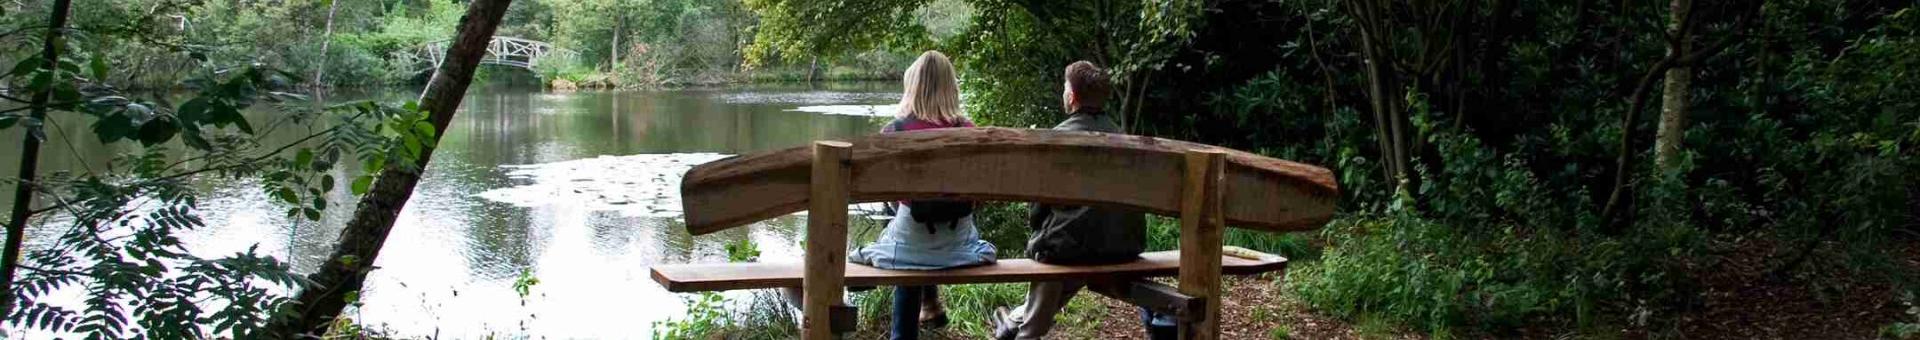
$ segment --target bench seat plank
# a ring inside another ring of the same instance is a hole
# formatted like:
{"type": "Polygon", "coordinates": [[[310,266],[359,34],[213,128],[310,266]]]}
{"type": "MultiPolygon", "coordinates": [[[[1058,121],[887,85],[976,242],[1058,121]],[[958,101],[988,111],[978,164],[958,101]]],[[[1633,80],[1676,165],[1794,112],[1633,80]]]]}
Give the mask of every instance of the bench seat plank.
{"type": "MultiPolygon", "coordinates": [[[[1126,278],[1172,276],[1178,274],[1179,256],[1178,251],[1146,252],[1140,260],[1117,264],[1078,266],[1050,265],[1026,259],[1006,259],[990,265],[935,271],[884,270],[862,265],[849,263],[846,268],[845,284],[849,286],[901,286],[1022,282],[1069,280],[1108,280],[1126,278]]],[[[733,263],[656,265],[651,268],[651,278],[672,292],[690,292],[795,287],[801,286],[804,269],[802,263],[733,263]]],[[[1285,270],[1287,259],[1273,255],[1258,259],[1222,256],[1222,273],[1229,275],[1249,275],[1285,270]]]]}

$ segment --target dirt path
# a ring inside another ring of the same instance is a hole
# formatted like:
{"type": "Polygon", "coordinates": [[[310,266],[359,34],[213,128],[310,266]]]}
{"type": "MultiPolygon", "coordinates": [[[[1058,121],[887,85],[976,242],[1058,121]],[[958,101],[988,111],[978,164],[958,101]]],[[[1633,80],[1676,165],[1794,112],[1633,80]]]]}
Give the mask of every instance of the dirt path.
{"type": "MultiPolygon", "coordinates": [[[[1228,295],[1223,306],[1222,339],[1380,339],[1421,339],[1422,337],[1405,334],[1394,334],[1390,331],[1379,331],[1363,335],[1350,323],[1313,313],[1297,302],[1287,298],[1272,278],[1263,277],[1228,277],[1224,282],[1228,295]]],[[[1099,325],[1094,326],[1096,338],[1106,340],[1131,339],[1148,339],[1141,325],[1137,307],[1117,300],[1095,295],[1099,302],[1106,307],[1106,315],[1099,325]]],[[[1074,337],[1059,335],[1050,338],[1069,339],[1074,337]]]]}

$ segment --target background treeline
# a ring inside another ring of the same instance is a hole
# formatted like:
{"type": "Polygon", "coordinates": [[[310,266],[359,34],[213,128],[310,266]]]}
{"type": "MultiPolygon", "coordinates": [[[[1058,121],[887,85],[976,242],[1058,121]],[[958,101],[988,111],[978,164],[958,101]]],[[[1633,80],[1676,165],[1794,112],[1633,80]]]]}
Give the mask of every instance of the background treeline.
{"type": "Polygon", "coordinates": [[[973,15],[956,35],[928,38],[917,16],[927,1],[748,1],[762,17],[750,57],[765,55],[838,54],[900,42],[944,50],[959,60],[968,112],[987,126],[1048,126],[1059,119],[1060,67],[1080,58],[1111,66],[1126,124],[1133,132],[1230,146],[1335,168],[1344,190],[1343,214],[1335,223],[1314,237],[1239,235],[1229,241],[1312,261],[1288,276],[1289,293],[1324,312],[1352,319],[1381,320],[1435,334],[1561,329],[1607,332],[1682,332],[1716,322],[1703,315],[1751,283],[1793,293],[1753,304],[1802,303],[1833,314],[1858,313],[1893,332],[1913,328],[1903,311],[1916,286],[1912,259],[1920,226],[1920,66],[1920,14],[1912,1],[1676,0],[1651,1],[1379,0],[1239,1],[963,1],[973,15]]]}
{"type": "MultiPolygon", "coordinates": [[[[188,77],[201,61],[258,62],[333,86],[361,86],[424,82],[426,65],[412,65],[395,55],[417,53],[422,45],[449,38],[468,1],[400,0],[300,0],[278,1],[217,0],[79,0],[73,6],[73,44],[82,49],[103,53],[119,67],[142,70],[109,81],[122,87],[163,88],[188,77]]],[[[904,54],[872,49],[834,58],[793,58],[750,69],[741,67],[741,49],[751,39],[758,17],[738,0],[516,0],[496,35],[548,42],[579,53],[574,60],[549,61],[535,70],[542,80],[561,79],[598,86],[664,86],[817,79],[897,79],[896,64],[909,60],[904,54]]],[[[0,53],[0,61],[9,66],[37,51],[35,35],[45,26],[47,6],[36,2],[0,2],[0,26],[15,29],[0,33],[0,43],[8,52],[0,53]]],[[[487,68],[480,77],[521,74],[506,68],[487,68]]]]}

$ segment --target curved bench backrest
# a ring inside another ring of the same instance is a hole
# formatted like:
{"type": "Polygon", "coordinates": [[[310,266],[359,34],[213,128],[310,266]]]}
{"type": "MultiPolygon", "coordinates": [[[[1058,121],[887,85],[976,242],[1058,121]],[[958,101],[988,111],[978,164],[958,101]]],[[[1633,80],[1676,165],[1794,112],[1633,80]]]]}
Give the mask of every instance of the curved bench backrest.
{"type": "MultiPolygon", "coordinates": [[[[1225,150],[1224,215],[1228,226],[1268,231],[1297,231],[1318,228],[1331,218],[1339,189],[1328,169],[1203,144],[1141,136],[1087,132],[997,128],[966,128],[925,130],[872,135],[847,141],[852,144],[850,194],[852,203],[937,198],[1118,206],[1164,215],[1179,214],[1186,150],[1225,150]]],[[[771,152],[737,156],[697,166],[686,174],[682,186],[687,229],[698,236],[807,209],[812,155],[809,148],[799,147],[771,152]]]]}

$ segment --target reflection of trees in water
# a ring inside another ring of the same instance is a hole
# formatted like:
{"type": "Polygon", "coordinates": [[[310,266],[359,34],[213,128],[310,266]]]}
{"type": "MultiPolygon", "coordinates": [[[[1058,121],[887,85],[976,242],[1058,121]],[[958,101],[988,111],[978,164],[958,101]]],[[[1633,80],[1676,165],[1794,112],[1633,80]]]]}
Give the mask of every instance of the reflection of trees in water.
{"type": "MultiPolygon", "coordinates": [[[[539,92],[520,91],[482,91],[471,94],[462,106],[465,111],[456,116],[454,126],[450,128],[440,143],[441,150],[437,151],[436,162],[440,158],[439,151],[458,149],[462,158],[473,164],[495,165],[536,163],[538,140],[542,134],[538,130],[547,125],[546,117],[537,110],[553,103],[536,103],[539,92]]],[[[555,100],[550,98],[543,98],[538,101],[555,100]]]]}
{"type": "Polygon", "coordinates": [[[659,227],[651,230],[659,246],[654,251],[653,257],[657,259],[656,263],[668,264],[693,262],[696,246],[695,237],[686,231],[684,219],[666,219],[659,227]]]}
{"type": "Polygon", "coordinates": [[[601,255],[608,255],[613,258],[625,254],[637,238],[641,238],[641,233],[636,229],[644,229],[649,225],[657,225],[658,221],[650,221],[661,217],[624,217],[615,211],[594,211],[588,215],[588,229],[593,237],[593,253],[601,255]]]}
{"type": "Polygon", "coordinates": [[[537,248],[551,238],[551,226],[536,226],[537,221],[544,221],[551,225],[553,209],[527,209],[494,202],[467,205],[475,210],[464,215],[476,220],[468,220],[466,251],[470,274],[480,280],[493,280],[510,279],[516,277],[522,269],[529,268],[539,252],[537,248]]]}

